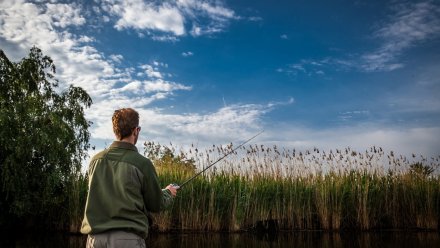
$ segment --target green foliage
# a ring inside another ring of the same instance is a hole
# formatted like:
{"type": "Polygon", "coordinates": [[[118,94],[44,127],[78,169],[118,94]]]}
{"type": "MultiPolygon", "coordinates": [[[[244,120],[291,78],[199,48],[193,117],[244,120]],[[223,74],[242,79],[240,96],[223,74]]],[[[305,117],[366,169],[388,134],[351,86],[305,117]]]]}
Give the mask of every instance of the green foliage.
{"type": "Polygon", "coordinates": [[[40,221],[47,222],[64,220],[69,204],[68,193],[80,176],[81,161],[87,156],[86,152],[89,147],[89,134],[88,129],[91,123],[86,120],[84,114],[84,108],[90,107],[92,103],[90,96],[81,88],[72,86],[61,92],[58,86],[58,82],[54,75],[56,71],[52,60],[48,57],[43,55],[40,49],[33,47],[30,51],[29,55],[17,63],[10,62],[4,53],[0,49],[0,201],[0,225],[5,224],[9,221],[24,220],[30,225],[40,221]]]}
{"type": "Polygon", "coordinates": [[[144,152],[145,156],[152,160],[152,161],[159,172],[166,171],[176,171],[183,174],[188,175],[194,174],[195,170],[195,162],[193,159],[189,159],[186,154],[182,152],[177,155],[175,155],[176,152],[174,148],[170,148],[153,142],[145,142],[144,144],[145,148],[144,152]]]}

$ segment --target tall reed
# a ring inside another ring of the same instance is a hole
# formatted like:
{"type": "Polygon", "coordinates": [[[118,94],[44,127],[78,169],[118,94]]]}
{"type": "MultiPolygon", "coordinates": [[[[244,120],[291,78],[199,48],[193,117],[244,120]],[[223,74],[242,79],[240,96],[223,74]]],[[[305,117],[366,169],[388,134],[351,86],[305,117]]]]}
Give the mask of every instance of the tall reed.
{"type": "Polygon", "coordinates": [[[71,175],[68,186],[67,191],[67,195],[68,195],[67,199],[68,203],[66,207],[66,211],[64,211],[68,213],[68,221],[67,219],[68,227],[63,228],[67,230],[72,233],[76,233],[80,230],[82,222],[84,215],[84,206],[85,206],[88,189],[88,178],[87,174],[82,174],[80,171],[71,175]]]}
{"type": "MultiPolygon", "coordinates": [[[[270,147],[251,145],[241,149],[181,189],[172,208],[155,216],[155,227],[160,231],[178,230],[199,231],[236,231],[260,229],[265,230],[300,230],[311,229],[330,230],[351,229],[368,230],[382,228],[405,228],[439,229],[440,207],[440,194],[439,157],[429,159],[414,155],[409,159],[403,156],[397,156],[392,152],[386,154],[381,148],[374,147],[361,153],[349,148],[327,152],[317,149],[301,151],[281,149],[276,146],[270,147]]],[[[185,150],[151,143],[146,143],[146,155],[153,159],[158,171],[160,180],[163,185],[173,182],[182,182],[220,157],[233,149],[232,144],[220,146],[215,145],[202,151],[192,146],[185,150]]]]}

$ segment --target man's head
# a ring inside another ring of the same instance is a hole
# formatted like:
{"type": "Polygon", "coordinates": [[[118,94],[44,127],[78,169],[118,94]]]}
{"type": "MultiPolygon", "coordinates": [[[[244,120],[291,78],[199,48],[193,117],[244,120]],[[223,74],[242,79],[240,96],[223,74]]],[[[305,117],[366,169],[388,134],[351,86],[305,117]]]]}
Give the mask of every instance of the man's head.
{"type": "Polygon", "coordinates": [[[122,140],[126,138],[130,138],[131,135],[136,135],[134,142],[136,144],[140,129],[139,124],[139,114],[134,109],[128,108],[121,108],[123,109],[115,110],[112,119],[113,127],[113,131],[115,135],[118,140],[122,140]]]}

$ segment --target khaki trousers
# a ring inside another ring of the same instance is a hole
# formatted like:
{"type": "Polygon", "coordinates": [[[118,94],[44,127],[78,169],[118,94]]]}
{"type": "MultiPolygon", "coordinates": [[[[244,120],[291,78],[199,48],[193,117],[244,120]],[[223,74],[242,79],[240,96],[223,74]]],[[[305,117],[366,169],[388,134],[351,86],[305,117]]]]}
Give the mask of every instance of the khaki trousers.
{"type": "Polygon", "coordinates": [[[108,231],[108,232],[97,234],[88,234],[86,248],[146,248],[145,240],[137,235],[132,233],[121,231],[108,231]]]}

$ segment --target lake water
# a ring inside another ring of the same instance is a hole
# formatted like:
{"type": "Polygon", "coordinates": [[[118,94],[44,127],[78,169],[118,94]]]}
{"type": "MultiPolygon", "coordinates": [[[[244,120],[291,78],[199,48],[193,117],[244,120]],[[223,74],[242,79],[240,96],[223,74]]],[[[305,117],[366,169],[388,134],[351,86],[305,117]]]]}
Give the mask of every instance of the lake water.
{"type": "MultiPolygon", "coordinates": [[[[440,248],[440,232],[434,232],[385,231],[379,232],[347,233],[334,233],[313,231],[282,233],[272,235],[266,234],[161,234],[151,235],[147,241],[147,247],[199,248],[206,247],[216,247],[220,248],[229,247],[252,247],[261,248],[265,247],[269,248],[276,247],[320,247],[329,248],[352,247],[360,247],[409,248],[417,247],[436,248],[440,248]]],[[[0,235],[0,247],[65,247],[76,248],[85,247],[85,236],[77,235],[65,235],[61,234],[41,235],[33,233],[25,233],[20,236],[16,234],[12,235],[4,233],[0,235]]]]}

